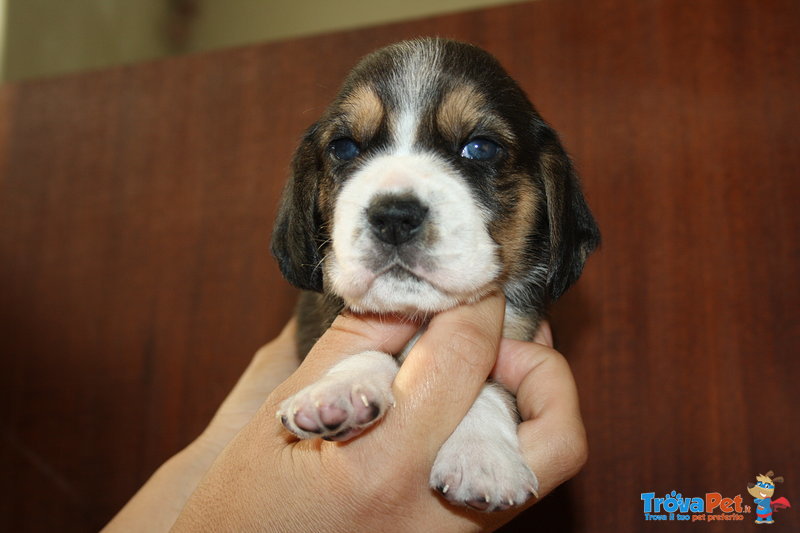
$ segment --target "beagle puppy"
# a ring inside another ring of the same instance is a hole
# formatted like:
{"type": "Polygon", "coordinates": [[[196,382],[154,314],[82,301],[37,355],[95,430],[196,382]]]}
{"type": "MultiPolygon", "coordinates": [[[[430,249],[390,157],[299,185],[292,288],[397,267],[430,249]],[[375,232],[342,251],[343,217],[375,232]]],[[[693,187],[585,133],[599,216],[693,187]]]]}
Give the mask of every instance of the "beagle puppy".
{"type": "MultiPolygon", "coordinates": [[[[318,121],[307,130],[296,153],[274,229],[272,248],[284,276],[303,291],[298,307],[298,347],[304,355],[344,308],[357,312],[402,314],[419,318],[478,299],[501,287],[506,296],[505,337],[530,341],[549,302],[556,300],[579,276],[589,253],[599,244],[599,232],[581,191],[571,163],[553,129],[540,117],[522,90],[490,54],[472,45],[442,39],[426,38],[394,44],[368,55],[349,74],[338,96],[318,121]]],[[[488,382],[469,412],[438,453],[429,484],[451,502],[490,512],[522,504],[539,489],[536,477],[522,458],[516,432],[518,420],[512,395],[496,384],[488,382]]],[[[372,351],[346,357],[321,379],[282,403],[278,415],[285,427],[301,439],[349,440],[380,419],[393,402],[391,385],[403,357],[372,351]]]]}

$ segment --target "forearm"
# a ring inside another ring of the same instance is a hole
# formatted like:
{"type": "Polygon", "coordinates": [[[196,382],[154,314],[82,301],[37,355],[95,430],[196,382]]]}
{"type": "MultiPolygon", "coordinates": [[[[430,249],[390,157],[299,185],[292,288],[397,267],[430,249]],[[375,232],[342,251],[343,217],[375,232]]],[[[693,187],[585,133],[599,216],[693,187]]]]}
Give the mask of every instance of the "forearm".
{"type": "Polygon", "coordinates": [[[165,532],[169,531],[192,493],[215,459],[216,454],[199,439],[171,458],[159,468],[103,530],[108,533],[119,532],[165,532]]]}
{"type": "Polygon", "coordinates": [[[222,405],[205,431],[190,445],[163,464],[106,527],[103,531],[112,532],[118,531],[127,532],[132,531],[155,532],[169,530],[189,498],[220,452],[244,425],[248,422],[272,389],[289,376],[298,364],[294,343],[294,321],[291,320],[278,338],[260,349],[244,374],[222,405]]]}

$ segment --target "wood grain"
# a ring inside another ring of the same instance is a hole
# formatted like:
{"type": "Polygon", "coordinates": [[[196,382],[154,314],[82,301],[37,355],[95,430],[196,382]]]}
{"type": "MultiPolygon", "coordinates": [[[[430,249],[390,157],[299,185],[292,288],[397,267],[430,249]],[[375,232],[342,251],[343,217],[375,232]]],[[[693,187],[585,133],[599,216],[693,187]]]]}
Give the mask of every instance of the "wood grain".
{"type": "MultiPolygon", "coordinates": [[[[797,422],[800,331],[800,212],[800,98],[800,4],[792,1],[542,1],[304,39],[235,49],[67,77],[5,86],[0,91],[0,335],[2,416],[0,528],[6,531],[91,531],[102,526],[159,465],[199,433],[259,345],[276,334],[290,313],[295,293],[280,277],[267,249],[271,224],[295,140],[335,93],[343,76],[362,54],[397,39],[435,34],[474,42],[494,52],[526,89],[544,117],[559,130],[580,171],[588,199],[604,232],[604,247],[589,261],[583,278],[556,306],[553,319],[559,348],[569,357],[578,381],[591,449],[590,463],[578,477],[510,524],[505,531],[648,531],[656,528],[642,519],[641,492],[740,495],[756,473],[772,469],[787,479],[775,495],[800,500],[800,426],[797,422]]],[[[776,516],[785,531],[800,525],[795,508],[776,516]]],[[[703,531],[728,531],[730,524],[703,524],[703,531]]],[[[658,530],[681,529],[682,524],[658,524],[658,530]]]]}

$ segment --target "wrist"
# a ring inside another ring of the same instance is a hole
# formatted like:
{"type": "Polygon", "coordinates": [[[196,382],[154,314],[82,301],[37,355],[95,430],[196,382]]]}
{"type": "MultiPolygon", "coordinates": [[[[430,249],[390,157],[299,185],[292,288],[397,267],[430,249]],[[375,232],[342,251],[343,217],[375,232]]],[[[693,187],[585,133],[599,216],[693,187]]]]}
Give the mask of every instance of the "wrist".
{"type": "Polygon", "coordinates": [[[105,528],[104,532],[148,531],[152,532],[169,531],[184,506],[213,461],[210,449],[199,444],[192,443],[162,464],[105,528]]]}

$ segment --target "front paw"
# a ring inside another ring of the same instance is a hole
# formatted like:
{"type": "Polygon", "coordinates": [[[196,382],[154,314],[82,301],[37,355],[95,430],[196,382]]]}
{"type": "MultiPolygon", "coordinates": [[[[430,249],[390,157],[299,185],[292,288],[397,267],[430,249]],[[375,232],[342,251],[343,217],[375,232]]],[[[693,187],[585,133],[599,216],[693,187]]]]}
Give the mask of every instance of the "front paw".
{"type": "Polygon", "coordinates": [[[430,486],[442,494],[450,503],[467,506],[482,511],[498,511],[522,504],[532,496],[538,497],[538,481],[535,475],[527,465],[520,453],[516,442],[509,442],[501,438],[477,438],[463,439],[454,434],[441,448],[436,458],[430,477],[430,486]]]}
{"type": "Polygon", "coordinates": [[[302,390],[282,403],[277,414],[284,426],[290,431],[302,439],[321,437],[326,440],[343,441],[354,437],[381,418],[390,405],[394,404],[390,383],[372,382],[367,379],[356,380],[344,375],[330,375],[302,390]]]}

